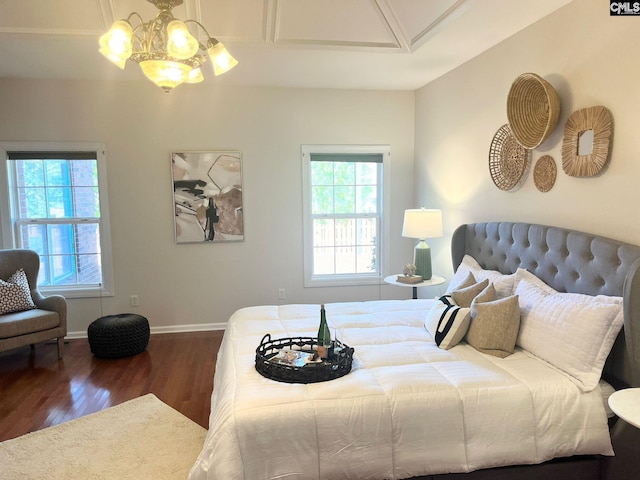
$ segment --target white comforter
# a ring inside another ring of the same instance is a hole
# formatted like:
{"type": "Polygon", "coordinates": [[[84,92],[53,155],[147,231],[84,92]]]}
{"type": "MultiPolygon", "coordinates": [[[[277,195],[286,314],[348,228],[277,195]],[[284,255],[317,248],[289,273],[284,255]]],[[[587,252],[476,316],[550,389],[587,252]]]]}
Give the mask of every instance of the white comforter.
{"type": "Polygon", "coordinates": [[[332,329],[342,329],[345,343],[355,348],[352,372],[342,378],[316,384],[288,384],[266,379],[255,370],[255,350],[266,332],[274,338],[316,335],[319,318],[319,305],[260,306],[238,310],[230,319],[218,357],[211,408],[210,426],[203,449],[190,472],[190,480],[333,479],[402,479],[420,475],[468,471],[501,465],[538,463],[556,457],[578,454],[613,454],[605,412],[599,389],[585,394],[558,370],[520,350],[503,360],[483,354],[463,343],[447,351],[438,348],[424,328],[424,318],[433,299],[330,304],[326,305],[328,323],[332,329]]]}

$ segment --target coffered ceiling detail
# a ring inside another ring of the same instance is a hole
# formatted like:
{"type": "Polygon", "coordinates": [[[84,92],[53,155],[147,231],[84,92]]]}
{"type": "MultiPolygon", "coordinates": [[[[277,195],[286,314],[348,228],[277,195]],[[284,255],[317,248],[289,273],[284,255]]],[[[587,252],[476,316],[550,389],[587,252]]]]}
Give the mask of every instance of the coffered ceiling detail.
{"type": "MultiPolygon", "coordinates": [[[[220,39],[241,63],[228,75],[210,80],[230,84],[346,88],[415,89],[461,64],[571,1],[566,0],[403,0],[186,0],[172,10],[178,19],[192,18],[201,22],[213,37],[220,39]]],[[[97,52],[97,40],[115,20],[124,19],[134,10],[148,21],[158,10],[146,0],[0,0],[0,77],[69,78],[97,78],[134,79],[138,71],[110,72],[111,67],[97,52]]]]}

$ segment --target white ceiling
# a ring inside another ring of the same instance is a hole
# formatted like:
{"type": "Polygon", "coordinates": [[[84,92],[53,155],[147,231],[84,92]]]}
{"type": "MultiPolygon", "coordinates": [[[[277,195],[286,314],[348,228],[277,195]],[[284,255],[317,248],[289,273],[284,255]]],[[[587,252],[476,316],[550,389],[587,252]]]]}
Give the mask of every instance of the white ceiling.
{"type": "MultiPolygon", "coordinates": [[[[573,0],[184,0],[183,4],[174,8],[173,13],[179,19],[196,19],[204,25],[212,36],[223,42],[240,63],[229,73],[216,78],[205,66],[205,81],[229,85],[249,85],[299,87],[415,90],[460,65],[573,0]]],[[[146,0],[0,0],[0,77],[21,78],[53,78],[146,80],[137,66],[130,62],[123,72],[97,53],[98,38],[116,20],[125,18],[133,11],[140,13],[145,21],[151,20],[157,9],[146,0]]]]}

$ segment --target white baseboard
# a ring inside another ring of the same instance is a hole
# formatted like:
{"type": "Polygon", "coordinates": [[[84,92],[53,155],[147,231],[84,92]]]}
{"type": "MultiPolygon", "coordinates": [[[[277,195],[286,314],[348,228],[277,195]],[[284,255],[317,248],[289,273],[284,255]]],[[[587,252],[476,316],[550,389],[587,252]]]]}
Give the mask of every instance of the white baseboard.
{"type": "MultiPolygon", "coordinates": [[[[226,323],[211,323],[207,324],[176,325],[170,326],[150,327],[150,334],[154,334],[181,333],[186,332],[191,332],[212,331],[225,330],[226,323]]],[[[65,338],[68,339],[78,339],[87,338],[87,330],[79,331],[68,332],[65,338]]]]}

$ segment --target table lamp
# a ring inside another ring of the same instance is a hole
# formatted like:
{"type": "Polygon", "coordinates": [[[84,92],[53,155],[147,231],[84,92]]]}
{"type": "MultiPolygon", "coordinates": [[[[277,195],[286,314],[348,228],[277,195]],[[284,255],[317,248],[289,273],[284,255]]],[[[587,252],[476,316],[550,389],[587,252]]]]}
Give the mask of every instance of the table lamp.
{"type": "Polygon", "coordinates": [[[411,209],[405,210],[404,217],[402,236],[410,238],[417,238],[419,241],[414,250],[414,263],[416,267],[416,275],[420,275],[425,280],[429,280],[432,276],[432,265],[430,248],[425,241],[428,238],[434,238],[443,236],[442,217],[441,210],[431,209],[425,209],[424,207],[420,209],[411,209]]]}

